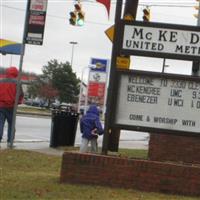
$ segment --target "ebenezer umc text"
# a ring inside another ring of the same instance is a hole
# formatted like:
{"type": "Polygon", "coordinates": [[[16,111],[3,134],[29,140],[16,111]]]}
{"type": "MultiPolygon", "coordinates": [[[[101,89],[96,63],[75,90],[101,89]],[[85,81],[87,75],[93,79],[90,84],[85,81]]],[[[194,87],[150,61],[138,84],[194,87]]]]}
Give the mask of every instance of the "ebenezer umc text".
{"type": "Polygon", "coordinates": [[[129,49],[134,49],[141,50],[165,52],[165,44],[169,45],[173,43],[173,48],[171,48],[169,53],[187,54],[194,55],[200,55],[200,34],[195,32],[191,32],[186,35],[185,35],[179,31],[167,30],[160,30],[158,29],[155,35],[155,32],[147,31],[143,28],[135,27],[133,27],[132,31],[132,35],[131,39],[126,39],[125,42],[125,47],[129,49]],[[184,40],[185,42],[182,41],[184,40]]]}
{"type": "Polygon", "coordinates": [[[144,77],[134,76],[133,77],[129,76],[128,82],[130,83],[132,83],[127,85],[127,93],[128,91],[127,97],[127,101],[130,102],[146,103],[151,104],[157,104],[158,102],[158,97],[156,96],[160,96],[160,88],[156,87],[153,87],[153,81],[152,79],[148,77],[144,77]]]}

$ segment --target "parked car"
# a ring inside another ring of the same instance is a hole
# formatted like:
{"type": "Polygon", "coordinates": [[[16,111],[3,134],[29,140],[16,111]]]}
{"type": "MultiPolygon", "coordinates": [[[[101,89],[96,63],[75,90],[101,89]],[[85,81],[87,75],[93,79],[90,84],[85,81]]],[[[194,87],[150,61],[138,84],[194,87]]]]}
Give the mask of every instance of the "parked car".
{"type": "Polygon", "coordinates": [[[73,104],[65,103],[66,102],[58,103],[54,102],[53,104],[52,102],[51,108],[54,109],[63,110],[64,111],[77,112],[77,106],[73,104]]]}
{"type": "Polygon", "coordinates": [[[58,109],[60,105],[60,103],[58,102],[53,102],[50,107],[53,109],[58,109]]]}
{"type": "Polygon", "coordinates": [[[38,99],[26,99],[25,101],[24,99],[24,104],[27,105],[38,107],[45,107],[46,103],[44,100],[38,99]]]}

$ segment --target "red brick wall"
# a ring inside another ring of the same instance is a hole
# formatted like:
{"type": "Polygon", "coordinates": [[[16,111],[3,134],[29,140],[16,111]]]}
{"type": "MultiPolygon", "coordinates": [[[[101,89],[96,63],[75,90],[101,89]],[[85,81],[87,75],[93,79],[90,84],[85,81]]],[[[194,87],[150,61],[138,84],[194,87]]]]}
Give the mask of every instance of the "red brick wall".
{"type": "Polygon", "coordinates": [[[166,134],[152,134],[150,135],[149,148],[149,158],[150,160],[159,161],[173,161],[191,163],[200,163],[200,137],[179,136],[166,134]]]}
{"type": "Polygon", "coordinates": [[[106,156],[91,154],[84,154],[64,152],[63,156],[60,180],[61,182],[85,184],[108,186],[124,188],[128,188],[137,189],[145,191],[149,191],[169,193],[179,194],[186,195],[193,195],[200,196],[200,166],[196,166],[182,165],[143,160],[130,159],[119,157],[110,156],[106,156]]]}

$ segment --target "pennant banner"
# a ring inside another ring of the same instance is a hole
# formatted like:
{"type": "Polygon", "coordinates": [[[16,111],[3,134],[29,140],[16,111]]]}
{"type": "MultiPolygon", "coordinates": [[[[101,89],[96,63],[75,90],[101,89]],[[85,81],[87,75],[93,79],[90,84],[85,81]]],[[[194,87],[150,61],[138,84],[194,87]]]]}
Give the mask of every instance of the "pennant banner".
{"type": "Polygon", "coordinates": [[[111,0],[97,0],[97,2],[101,3],[106,7],[108,15],[109,17],[110,11],[111,0]]]}
{"type": "Polygon", "coordinates": [[[22,44],[12,41],[3,39],[0,39],[0,53],[3,54],[11,54],[20,55],[21,53],[22,44]]]}

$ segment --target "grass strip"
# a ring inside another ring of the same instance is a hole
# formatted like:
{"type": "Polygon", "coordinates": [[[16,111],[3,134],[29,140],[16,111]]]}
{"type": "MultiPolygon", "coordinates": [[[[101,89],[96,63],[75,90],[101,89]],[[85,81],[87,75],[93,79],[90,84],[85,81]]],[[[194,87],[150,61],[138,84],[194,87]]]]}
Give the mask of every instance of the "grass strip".
{"type": "MultiPolygon", "coordinates": [[[[5,200],[12,200],[16,199],[23,200],[46,200],[50,199],[55,200],[125,200],[196,200],[200,198],[185,197],[181,196],[167,195],[155,193],[148,193],[134,190],[130,189],[129,190],[125,189],[102,187],[99,186],[63,184],[59,183],[60,170],[61,166],[61,157],[43,154],[31,151],[23,150],[0,150],[0,159],[1,157],[0,166],[0,199],[5,200]]],[[[124,150],[124,149],[119,152],[119,156],[133,156],[133,155],[137,157],[146,156],[145,152],[137,150],[124,150]]]]}

